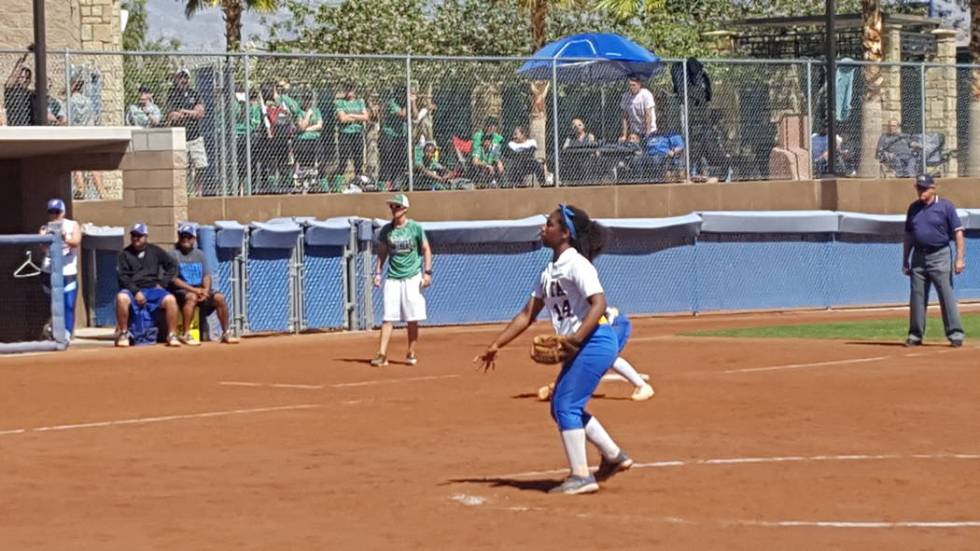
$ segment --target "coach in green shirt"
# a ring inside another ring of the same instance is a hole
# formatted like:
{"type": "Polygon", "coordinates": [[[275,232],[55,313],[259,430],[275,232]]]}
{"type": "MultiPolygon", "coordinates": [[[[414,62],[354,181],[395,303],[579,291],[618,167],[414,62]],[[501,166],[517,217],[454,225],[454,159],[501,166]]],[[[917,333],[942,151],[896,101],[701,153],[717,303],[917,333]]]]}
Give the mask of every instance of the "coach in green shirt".
{"type": "Polygon", "coordinates": [[[416,222],[407,218],[409,199],[405,194],[397,194],[387,201],[393,219],[380,230],[377,254],[378,259],[374,273],[374,285],[379,288],[382,283],[382,269],[387,258],[389,264],[384,282],[384,314],[378,353],[370,365],[378,367],[387,365],[387,350],[393,330],[393,321],[403,321],[407,322],[408,348],[405,362],[410,365],[417,365],[415,349],[418,338],[418,322],[426,319],[426,303],[421,291],[432,283],[432,252],[422,227],[416,222]]]}

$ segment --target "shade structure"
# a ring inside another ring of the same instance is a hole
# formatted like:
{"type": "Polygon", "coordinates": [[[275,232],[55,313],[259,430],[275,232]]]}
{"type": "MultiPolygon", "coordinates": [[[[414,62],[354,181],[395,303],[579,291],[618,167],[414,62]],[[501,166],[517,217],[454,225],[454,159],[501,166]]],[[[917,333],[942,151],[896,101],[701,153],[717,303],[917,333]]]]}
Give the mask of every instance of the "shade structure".
{"type": "Polygon", "coordinates": [[[661,67],[661,59],[650,51],[622,36],[610,33],[585,33],[565,37],[546,45],[535,53],[532,59],[523,64],[516,72],[521,75],[534,80],[548,80],[552,78],[553,64],[556,68],[557,81],[569,83],[606,82],[624,80],[631,75],[638,75],[645,79],[652,77],[661,67]]]}

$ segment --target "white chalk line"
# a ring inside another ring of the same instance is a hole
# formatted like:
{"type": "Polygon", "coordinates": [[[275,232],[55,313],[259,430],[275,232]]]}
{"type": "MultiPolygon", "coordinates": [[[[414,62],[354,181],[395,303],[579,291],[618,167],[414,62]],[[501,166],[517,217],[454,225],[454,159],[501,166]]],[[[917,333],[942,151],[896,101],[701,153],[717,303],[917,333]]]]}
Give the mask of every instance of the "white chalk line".
{"type": "Polygon", "coordinates": [[[451,374],[447,375],[440,375],[413,377],[394,379],[387,379],[367,381],[351,383],[342,383],[330,385],[331,388],[342,388],[366,386],[401,383],[406,382],[411,382],[457,378],[462,375],[457,374],[451,374]]]}
{"type": "Polygon", "coordinates": [[[171,421],[250,414],[320,408],[325,406],[321,404],[299,404],[294,405],[241,409],[162,416],[134,418],[86,423],[69,424],[7,430],[0,431],[0,435],[4,435],[61,431],[91,428],[100,428],[123,425],[134,425],[156,423],[171,421]]]}
{"type": "MultiPolygon", "coordinates": [[[[668,460],[644,463],[634,463],[632,469],[683,467],[690,466],[786,463],[863,461],[906,460],[980,460],[980,454],[960,453],[935,453],[933,454],[852,454],[797,456],[749,457],[678,460],[668,460]]],[[[567,473],[567,468],[504,474],[486,477],[474,477],[489,480],[511,478],[523,478],[567,473]]]]}
{"type": "Polygon", "coordinates": [[[859,358],[807,363],[789,364],[773,366],[727,370],[722,372],[726,374],[749,373],[799,369],[846,365],[875,362],[885,360],[906,357],[918,357],[928,355],[933,355],[947,353],[953,349],[945,349],[932,352],[923,352],[859,358]]]}
{"type": "Polygon", "coordinates": [[[444,379],[457,378],[461,376],[458,374],[451,374],[447,375],[441,375],[410,377],[406,378],[373,380],[349,383],[339,383],[326,386],[322,385],[293,384],[281,383],[269,383],[238,381],[219,381],[217,384],[224,386],[235,386],[257,388],[276,388],[310,390],[320,390],[326,388],[343,388],[369,386],[444,379]]]}

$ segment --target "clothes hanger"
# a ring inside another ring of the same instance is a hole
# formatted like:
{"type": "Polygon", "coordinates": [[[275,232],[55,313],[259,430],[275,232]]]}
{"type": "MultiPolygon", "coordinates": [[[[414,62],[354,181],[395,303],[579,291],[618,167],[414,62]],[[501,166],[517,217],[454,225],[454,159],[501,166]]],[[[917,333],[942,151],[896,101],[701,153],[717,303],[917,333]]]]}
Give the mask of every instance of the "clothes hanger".
{"type": "Polygon", "coordinates": [[[29,249],[26,253],[26,260],[14,271],[13,276],[16,279],[20,279],[39,276],[42,272],[41,268],[34,263],[32,257],[32,253],[29,249]],[[25,268],[33,270],[29,272],[24,272],[25,268]]]}

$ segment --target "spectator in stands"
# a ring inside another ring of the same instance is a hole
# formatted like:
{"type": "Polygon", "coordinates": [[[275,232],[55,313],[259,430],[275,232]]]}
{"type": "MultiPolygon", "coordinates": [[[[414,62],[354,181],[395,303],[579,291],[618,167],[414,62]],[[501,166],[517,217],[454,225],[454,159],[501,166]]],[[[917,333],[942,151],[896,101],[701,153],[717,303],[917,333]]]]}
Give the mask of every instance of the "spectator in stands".
{"type": "Polygon", "coordinates": [[[29,52],[22,55],[15,63],[13,68],[6,81],[4,89],[4,97],[7,123],[11,126],[27,126],[32,124],[32,106],[35,93],[32,87],[32,70],[25,65],[29,52]]]}
{"type": "Polygon", "coordinates": [[[337,121],[339,122],[338,135],[338,155],[336,167],[330,177],[331,184],[347,170],[348,161],[353,165],[355,177],[361,176],[363,168],[364,142],[363,138],[364,126],[369,120],[369,115],[364,100],[356,97],[356,85],[349,81],[344,84],[342,96],[334,101],[337,121]]]}
{"type": "Polygon", "coordinates": [[[630,133],[635,133],[644,138],[657,130],[656,120],[655,103],[653,95],[645,86],[641,77],[635,75],[628,78],[628,89],[622,97],[621,108],[623,110],[622,129],[619,142],[624,143],[628,141],[630,133]]]}
{"type": "Polygon", "coordinates": [[[147,242],[148,231],[145,223],[135,223],[130,230],[130,244],[120,252],[117,261],[117,272],[120,290],[116,297],[116,307],[117,325],[115,333],[115,346],[128,347],[132,336],[137,344],[155,342],[155,331],[149,327],[155,324],[154,315],[161,307],[165,313],[167,335],[165,343],[169,346],[178,348],[181,344],[176,335],[177,315],[178,311],[176,299],[165,289],[179,272],[175,259],[161,248],[147,242]],[[135,316],[135,324],[131,328],[130,321],[131,315],[135,316]]]}
{"type": "MultiPolygon", "coordinates": [[[[65,217],[65,202],[59,198],[48,200],[47,211],[49,223],[40,228],[40,234],[44,235],[54,233],[50,225],[56,223],[61,224],[63,274],[65,329],[69,341],[74,331],[74,323],[75,305],[78,288],[77,280],[78,268],[78,254],[81,243],[81,229],[78,223],[65,217]]],[[[44,245],[45,258],[42,265],[42,270],[44,277],[42,284],[46,294],[51,295],[51,259],[49,247],[44,245]]]]}
{"type": "Polygon", "coordinates": [[[449,181],[452,179],[452,175],[448,169],[438,162],[436,158],[437,146],[436,142],[426,142],[422,151],[422,156],[415,168],[415,188],[419,190],[440,190],[447,189],[449,181]]]}
{"type": "Polygon", "coordinates": [[[472,136],[472,143],[474,148],[477,148],[483,141],[484,136],[491,136],[491,141],[492,147],[498,155],[504,141],[504,137],[499,132],[499,125],[496,117],[490,116],[486,118],[483,128],[475,132],[472,136]]]}
{"type": "Polygon", "coordinates": [[[397,179],[407,174],[407,146],[408,126],[407,122],[409,117],[416,118],[419,112],[416,101],[416,95],[413,91],[409,96],[407,108],[402,106],[405,100],[405,93],[403,92],[390,98],[384,107],[381,115],[382,123],[379,147],[380,165],[379,178],[390,189],[397,179]]]}
{"type": "Polygon", "coordinates": [[[203,194],[203,172],[209,165],[205,142],[200,130],[200,121],[205,117],[205,110],[204,105],[197,91],[190,87],[190,72],[183,68],[177,71],[174,76],[174,85],[169,94],[166,104],[166,121],[169,126],[185,127],[187,158],[190,180],[193,184],[193,190],[199,196],[203,194]]]}
{"type": "Polygon", "coordinates": [[[53,126],[63,126],[68,124],[66,109],[63,102],[52,94],[49,88],[47,112],[47,124],[53,126]]]}
{"type": "Polygon", "coordinates": [[[221,342],[228,344],[236,344],[240,340],[230,332],[228,308],[225,295],[212,289],[212,276],[202,251],[196,247],[196,227],[189,224],[182,224],[178,231],[178,240],[171,254],[178,265],[178,273],[171,282],[170,291],[176,299],[184,320],[184,333],[178,336],[181,342],[190,346],[196,346],[200,344],[187,330],[194,315],[195,308],[199,308],[199,319],[203,320],[213,311],[217,312],[222,331],[221,342]]]}
{"type": "Polygon", "coordinates": [[[647,154],[653,159],[654,181],[668,181],[680,179],[685,167],[684,153],[685,145],[683,137],[678,132],[651,136],[647,141],[647,154]]]}
{"type": "Polygon", "coordinates": [[[895,177],[911,177],[919,172],[917,153],[921,153],[921,144],[913,140],[912,137],[902,132],[899,123],[895,118],[888,121],[887,131],[879,137],[876,153],[876,158],[895,173],[895,177]]]}
{"type": "Polygon", "coordinates": [[[297,118],[302,115],[303,110],[299,102],[288,94],[290,87],[289,83],[284,80],[280,80],[274,87],[276,103],[281,106],[286,108],[293,117],[293,118],[297,118]]]}
{"type": "Polygon", "coordinates": [[[504,166],[500,159],[498,149],[494,147],[493,143],[494,139],[493,135],[489,133],[484,133],[481,137],[481,141],[478,146],[474,143],[472,162],[475,174],[474,178],[478,181],[496,186],[499,180],[503,180],[504,166]]]}
{"type": "Polygon", "coordinates": [[[820,133],[816,133],[811,136],[812,150],[811,154],[816,175],[828,175],[832,173],[842,175],[854,176],[855,171],[852,167],[852,161],[850,152],[843,139],[840,135],[836,135],[836,141],[837,145],[835,162],[836,170],[831,171],[829,165],[828,133],[825,126],[820,133]]]}
{"type": "MultiPolygon", "coordinates": [[[[90,97],[84,93],[85,81],[81,75],[75,75],[71,82],[71,95],[68,100],[70,111],[70,126],[94,126],[96,122],[96,114],[94,105],[90,97]]],[[[90,176],[96,191],[96,199],[104,199],[109,196],[103,184],[100,171],[88,172],[75,171],[73,177],[76,195],[87,198],[85,176],[90,176]]]]}
{"type": "Polygon", "coordinates": [[[512,140],[508,144],[505,153],[509,164],[508,173],[512,185],[516,187],[523,187],[526,176],[532,174],[536,177],[538,187],[549,182],[543,166],[535,157],[535,153],[538,146],[537,142],[529,137],[525,128],[518,125],[513,131],[512,140]]]}
{"type": "Polygon", "coordinates": [[[126,119],[127,125],[148,128],[159,125],[162,117],[161,110],[154,102],[151,90],[145,84],[139,87],[137,102],[130,105],[127,111],[126,119]]]}
{"type": "Polygon", "coordinates": [[[239,102],[239,111],[235,128],[238,173],[243,183],[248,174],[247,169],[250,159],[252,166],[252,175],[258,175],[259,146],[267,134],[268,130],[263,123],[263,108],[258,89],[251,89],[246,102],[244,94],[238,94],[239,102]],[[252,152],[249,156],[249,147],[252,152]]]}
{"type": "Polygon", "coordinates": [[[319,158],[319,151],[321,136],[324,124],[321,111],[315,104],[312,92],[306,91],[301,97],[301,105],[300,114],[296,119],[296,128],[298,133],[295,140],[295,152],[297,160],[297,172],[301,168],[312,168],[317,166],[319,158]]]}
{"type": "Polygon", "coordinates": [[[571,122],[571,135],[566,138],[563,145],[563,149],[579,147],[589,147],[593,146],[597,143],[594,135],[587,131],[584,121],[580,118],[574,118],[571,122]]]}

